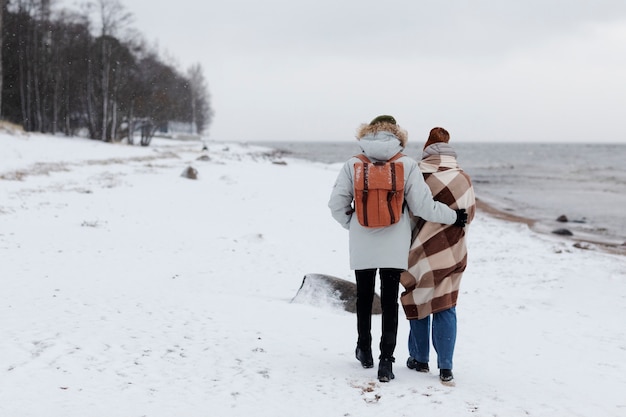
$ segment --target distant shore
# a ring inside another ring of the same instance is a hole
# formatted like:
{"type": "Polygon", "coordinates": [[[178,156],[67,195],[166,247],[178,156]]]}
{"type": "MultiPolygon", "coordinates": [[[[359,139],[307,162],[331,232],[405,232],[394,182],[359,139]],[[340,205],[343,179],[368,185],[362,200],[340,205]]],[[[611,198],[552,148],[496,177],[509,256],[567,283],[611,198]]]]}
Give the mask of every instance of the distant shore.
{"type": "Polygon", "coordinates": [[[570,236],[565,236],[554,234],[543,228],[538,227],[538,221],[534,219],[517,215],[505,210],[500,209],[489,203],[477,197],[476,205],[478,210],[492,217],[507,221],[520,223],[528,225],[530,229],[536,232],[550,235],[571,243],[573,247],[585,250],[591,250],[596,249],[608,253],[626,256],[626,241],[622,244],[611,242],[603,241],[593,236],[580,236],[576,235],[570,236]]]}

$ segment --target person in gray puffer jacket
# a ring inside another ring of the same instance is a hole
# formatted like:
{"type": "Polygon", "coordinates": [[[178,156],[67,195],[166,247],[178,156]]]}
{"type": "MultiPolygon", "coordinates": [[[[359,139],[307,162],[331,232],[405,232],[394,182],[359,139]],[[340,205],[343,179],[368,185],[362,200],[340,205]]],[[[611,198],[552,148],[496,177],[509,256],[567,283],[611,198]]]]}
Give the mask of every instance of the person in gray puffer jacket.
{"type": "MultiPolygon", "coordinates": [[[[334,218],[349,231],[350,268],[355,271],[357,290],[357,327],[358,337],[355,355],[364,368],[373,368],[371,326],[371,315],[375,286],[376,271],[379,270],[382,314],[382,328],[378,374],[379,381],[387,382],[394,378],[392,370],[398,323],[398,295],[400,274],[408,268],[408,256],[411,243],[411,213],[428,221],[464,227],[467,216],[464,210],[452,210],[447,205],[434,201],[430,189],[426,184],[417,162],[408,156],[403,156],[396,160],[404,165],[404,192],[405,206],[398,222],[389,226],[377,228],[369,228],[361,225],[353,212],[352,205],[354,198],[354,164],[361,159],[353,157],[346,161],[338,175],[331,194],[328,205],[334,218]]],[[[383,115],[377,117],[368,124],[362,124],[357,131],[357,138],[362,151],[373,163],[386,161],[405,149],[408,133],[398,125],[392,116],[383,115]]]]}

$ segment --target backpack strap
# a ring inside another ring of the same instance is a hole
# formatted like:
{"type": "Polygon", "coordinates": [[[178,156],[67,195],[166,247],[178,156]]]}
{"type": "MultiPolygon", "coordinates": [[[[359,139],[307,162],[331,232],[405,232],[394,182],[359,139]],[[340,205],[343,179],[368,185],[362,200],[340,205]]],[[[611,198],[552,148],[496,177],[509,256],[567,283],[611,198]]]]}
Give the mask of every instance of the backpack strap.
{"type": "Polygon", "coordinates": [[[392,191],[388,192],[387,201],[392,224],[396,222],[392,206],[392,200],[397,192],[396,164],[394,161],[405,155],[401,152],[399,152],[391,158],[388,162],[390,162],[391,177],[392,183],[392,191]]]}
{"type": "Polygon", "coordinates": [[[391,162],[396,160],[406,155],[401,152],[398,152],[398,153],[388,160],[388,162],[391,162]]]}
{"type": "Polygon", "coordinates": [[[392,190],[388,192],[387,199],[387,204],[391,219],[391,223],[393,224],[396,222],[393,210],[392,200],[396,193],[397,192],[396,187],[396,171],[395,162],[390,162],[390,166],[392,185],[392,190]]]}
{"type": "MultiPolygon", "coordinates": [[[[406,156],[404,153],[400,152],[397,153],[397,154],[392,157],[389,161],[394,161],[402,157],[406,156]]],[[[405,199],[403,202],[403,210],[407,205],[407,203],[405,199]]],[[[395,172],[395,166],[394,168],[393,178],[394,182],[396,179],[395,172]]],[[[394,192],[395,190],[395,182],[394,183],[394,192]]]]}

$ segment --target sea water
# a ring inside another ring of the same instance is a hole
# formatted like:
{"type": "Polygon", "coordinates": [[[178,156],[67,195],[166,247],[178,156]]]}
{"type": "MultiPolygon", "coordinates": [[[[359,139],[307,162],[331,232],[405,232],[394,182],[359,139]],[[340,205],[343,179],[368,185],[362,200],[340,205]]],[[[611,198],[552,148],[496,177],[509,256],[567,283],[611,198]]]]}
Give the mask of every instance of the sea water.
{"type": "MultiPolygon", "coordinates": [[[[626,243],[626,144],[536,143],[462,143],[451,143],[457,152],[459,165],[471,176],[478,198],[501,210],[535,220],[540,231],[550,231],[559,228],[566,228],[582,238],[596,238],[601,241],[616,244],[626,243]],[[555,220],[563,214],[571,221],[561,224],[555,220]]],[[[318,162],[333,164],[342,163],[359,151],[357,140],[342,142],[265,142],[261,144],[284,152],[290,157],[301,158],[318,162]]],[[[406,154],[417,159],[421,158],[421,144],[409,144],[405,150],[406,154]]]]}

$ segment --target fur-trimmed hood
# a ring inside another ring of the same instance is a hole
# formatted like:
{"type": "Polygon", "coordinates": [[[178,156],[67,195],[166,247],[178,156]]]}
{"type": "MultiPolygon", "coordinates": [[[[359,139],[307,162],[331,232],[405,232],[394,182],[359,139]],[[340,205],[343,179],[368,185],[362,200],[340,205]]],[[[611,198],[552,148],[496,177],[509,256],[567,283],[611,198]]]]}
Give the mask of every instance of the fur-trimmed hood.
{"type": "Polygon", "coordinates": [[[389,132],[398,139],[402,148],[405,148],[408,140],[408,135],[407,131],[403,129],[398,125],[387,122],[381,122],[373,125],[369,124],[363,124],[358,127],[356,136],[359,141],[364,137],[370,135],[374,136],[380,132],[389,132]]]}

